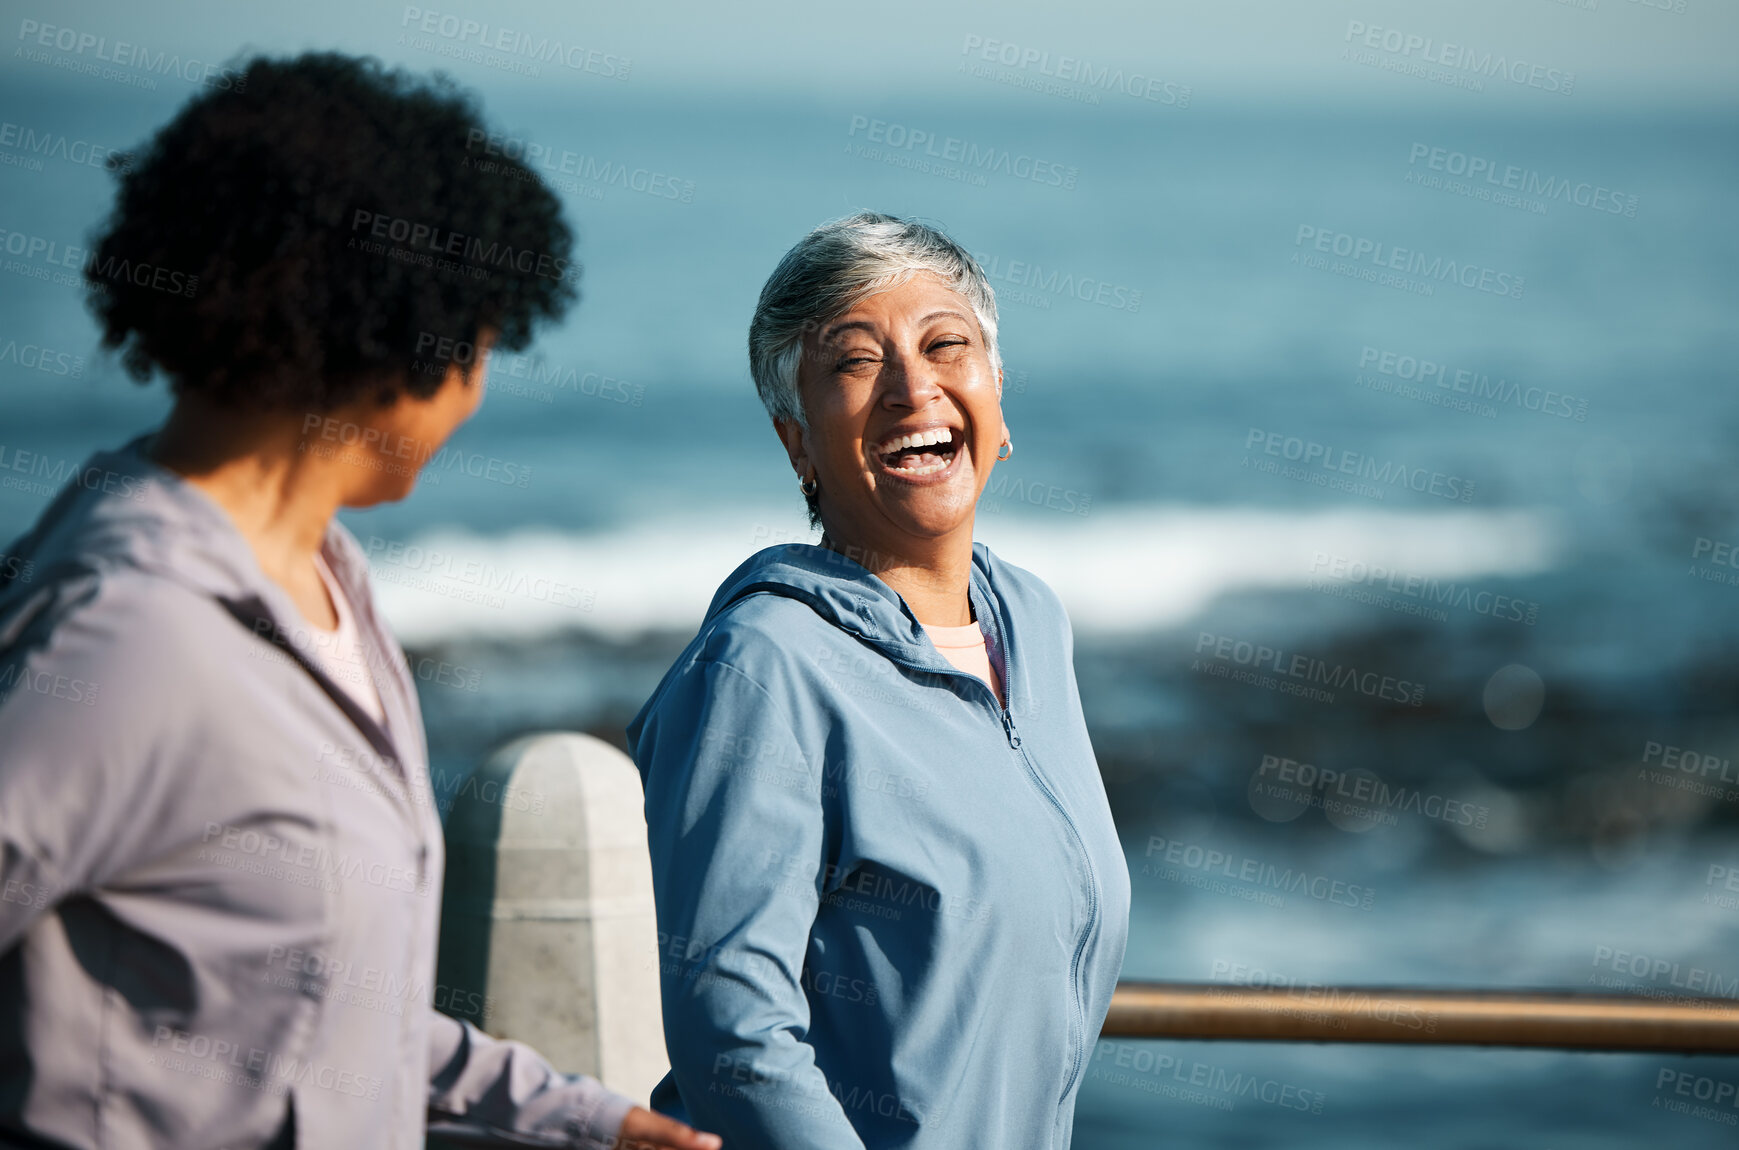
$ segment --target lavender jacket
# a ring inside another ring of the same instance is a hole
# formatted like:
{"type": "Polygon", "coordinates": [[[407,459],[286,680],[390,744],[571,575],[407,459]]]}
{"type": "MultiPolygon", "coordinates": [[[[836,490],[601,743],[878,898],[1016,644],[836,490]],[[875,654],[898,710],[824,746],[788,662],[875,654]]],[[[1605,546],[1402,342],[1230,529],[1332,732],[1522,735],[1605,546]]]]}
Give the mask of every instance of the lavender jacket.
{"type": "Polygon", "coordinates": [[[140,441],[89,461],[31,531],[0,556],[0,1145],[107,1148],[420,1148],[427,1129],[475,1145],[608,1147],[631,1103],[588,1078],[563,1076],[526,1046],[493,1039],[432,1009],[444,842],[430,790],[419,706],[405,659],[374,611],[361,550],[341,526],[331,526],[322,552],[354,605],[386,714],[384,730],[306,659],[306,625],[283,591],[264,575],[226,513],[195,488],[147,461],[140,441]]]}

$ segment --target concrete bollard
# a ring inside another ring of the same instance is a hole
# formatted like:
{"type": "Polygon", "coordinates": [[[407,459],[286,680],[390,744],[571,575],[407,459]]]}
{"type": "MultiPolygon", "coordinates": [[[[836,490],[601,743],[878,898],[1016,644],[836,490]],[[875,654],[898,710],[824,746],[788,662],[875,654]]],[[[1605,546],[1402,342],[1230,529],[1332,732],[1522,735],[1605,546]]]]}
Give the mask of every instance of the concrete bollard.
{"type": "Polygon", "coordinates": [[[600,739],[570,732],[525,736],[501,749],[459,788],[445,824],[447,856],[435,1006],[496,1036],[524,1041],[566,1073],[586,1073],[643,1104],[668,1067],[662,1033],[655,911],[640,779],[631,759],[600,739]]]}

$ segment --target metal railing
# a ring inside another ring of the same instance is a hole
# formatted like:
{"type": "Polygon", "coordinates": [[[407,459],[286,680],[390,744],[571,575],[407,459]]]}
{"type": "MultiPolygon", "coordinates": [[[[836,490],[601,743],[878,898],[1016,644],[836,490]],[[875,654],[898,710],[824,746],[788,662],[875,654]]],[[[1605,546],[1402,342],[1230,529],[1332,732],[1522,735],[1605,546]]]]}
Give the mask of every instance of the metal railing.
{"type": "Polygon", "coordinates": [[[1662,998],[1529,991],[1443,990],[1385,987],[1264,988],[1214,983],[1123,982],[1116,989],[1102,1036],[1155,1039],[1480,1045],[1616,1052],[1739,1053],[1739,1001],[1686,997],[1662,998]]]}

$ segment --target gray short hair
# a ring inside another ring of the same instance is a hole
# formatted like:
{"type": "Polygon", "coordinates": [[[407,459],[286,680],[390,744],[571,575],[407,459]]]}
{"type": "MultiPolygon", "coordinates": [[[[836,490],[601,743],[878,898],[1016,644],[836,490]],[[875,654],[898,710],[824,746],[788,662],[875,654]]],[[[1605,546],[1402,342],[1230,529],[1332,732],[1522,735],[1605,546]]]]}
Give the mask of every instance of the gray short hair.
{"type": "Polygon", "coordinates": [[[969,302],[981,330],[993,371],[1000,369],[995,295],[982,269],[972,255],[935,227],[885,214],[867,212],[826,223],[812,231],[786,253],[762,289],[749,330],[748,346],[751,374],[768,415],[807,425],[797,386],[803,338],[808,331],[850,310],[864,298],[892,288],[924,270],[935,274],[969,302]]]}

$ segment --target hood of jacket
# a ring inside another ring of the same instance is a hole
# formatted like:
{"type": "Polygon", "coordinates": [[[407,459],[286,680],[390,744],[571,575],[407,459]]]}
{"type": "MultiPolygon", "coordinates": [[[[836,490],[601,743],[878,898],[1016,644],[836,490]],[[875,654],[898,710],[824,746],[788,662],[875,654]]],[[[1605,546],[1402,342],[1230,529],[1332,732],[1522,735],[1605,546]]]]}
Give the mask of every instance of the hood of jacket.
{"type": "MultiPolygon", "coordinates": [[[[835,627],[882,651],[893,660],[919,669],[948,671],[954,669],[933,646],[912,610],[894,589],[850,557],[817,545],[787,544],[767,548],[753,555],[726,578],[710,604],[701,631],[706,631],[727,608],[753,594],[768,593],[802,601],[835,627]]],[[[993,592],[995,558],[982,544],[974,543],[969,595],[976,617],[999,637],[1005,624],[997,597],[993,592]]]]}
{"type": "MultiPolygon", "coordinates": [[[[170,580],[227,604],[258,601],[272,618],[287,623],[300,615],[283,589],[263,573],[252,550],[227,513],[201,490],[151,461],[144,453],[151,435],[143,435],[117,450],[96,453],[81,466],[31,530],[11,543],[0,567],[0,646],[12,644],[39,614],[101,578],[131,571],[170,580]]],[[[335,522],[325,539],[334,574],[359,602],[365,599],[353,590],[367,568],[358,547],[335,522]]]]}

